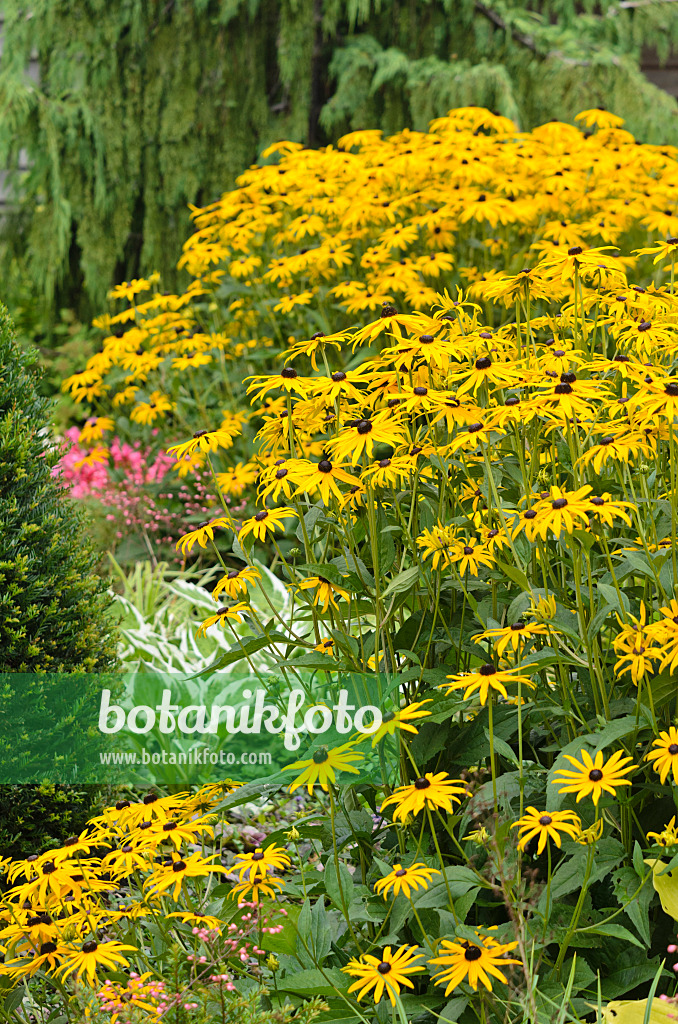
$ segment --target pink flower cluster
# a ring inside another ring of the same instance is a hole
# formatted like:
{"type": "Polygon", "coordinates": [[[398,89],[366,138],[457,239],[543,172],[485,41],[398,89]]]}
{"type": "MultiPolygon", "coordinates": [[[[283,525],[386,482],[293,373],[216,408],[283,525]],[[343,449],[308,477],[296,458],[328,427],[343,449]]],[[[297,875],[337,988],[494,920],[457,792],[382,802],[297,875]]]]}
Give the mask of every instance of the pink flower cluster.
{"type": "Polygon", "coordinates": [[[92,453],[78,444],[79,428],[73,427],[66,432],[67,446],[52,473],[61,479],[73,498],[94,500],[102,506],[107,521],[116,524],[116,541],[131,535],[141,535],[150,552],[162,545],[174,545],[177,538],[195,527],[191,517],[205,517],[211,513],[216,500],[206,480],[206,474],[194,470],[188,484],[174,474],[175,459],[162,451],[156,453],[114,438],[107,452],[102,448],[102,460],[87,458],[92,453]],[[157,492],[159,486],[165,489],[157,492]]]}

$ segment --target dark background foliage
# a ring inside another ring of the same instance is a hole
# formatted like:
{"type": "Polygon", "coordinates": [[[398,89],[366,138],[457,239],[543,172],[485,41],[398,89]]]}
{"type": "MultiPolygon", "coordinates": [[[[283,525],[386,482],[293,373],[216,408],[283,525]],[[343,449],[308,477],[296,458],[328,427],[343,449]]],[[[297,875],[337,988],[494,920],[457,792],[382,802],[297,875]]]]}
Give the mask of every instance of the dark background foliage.
{"type": "Polygon", "coordinates": [[[670,3],[621,0],[545,0],[530,5],[510,0],[122,0],[4,0],[4,48],[0,68],[0,167],[8,167],[11,215],[4,223],[5,301],[26,310],[21,295],[33,296],[22,332],[34,339],[50,336],[67,308],[84,321],[100,310],[110,285],[158,268],[171,288],[176,285],[175,261],[189,230],[188,205],[213,202],[272,140],[289,139],[312,145],[331,143],[348,130],[378,127],[389,133],[408,126],[420,129],[455,105],[482,105],[514,118],[522,129],[553,117],[570,120],[582,108],[603,105],[625,117],[630,130],[647,142],[678,142],[676,100],[649,83],[638,68],[641,46],[650,40],[664,57],[678,34],[678,20],[670,3]],[[37,76],[27,74],[32,57],[37,76]]]}

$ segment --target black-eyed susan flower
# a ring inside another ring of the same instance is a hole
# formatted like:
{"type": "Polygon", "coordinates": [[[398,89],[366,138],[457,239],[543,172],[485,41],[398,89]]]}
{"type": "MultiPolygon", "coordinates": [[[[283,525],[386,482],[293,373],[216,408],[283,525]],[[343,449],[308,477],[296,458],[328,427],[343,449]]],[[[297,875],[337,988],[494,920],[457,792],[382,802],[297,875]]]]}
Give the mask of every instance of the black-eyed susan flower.
{"type": "Polygon", "coordinates": [[[233,886],[229,893],[229,898],[240,902],[246,900],[256,903],[260,903],[262,894],[268,898],[275,899],[278,894],[285,886],[281,879],[268,875],[265,880],[259,879],[253,882],[245,881],[240,882],[233,886]]]}
{"type": "Polygon", "coordinates": [[[268,533],[273,535],[278,531],[284,532],[286,520],[298,518],[298,513],[290,508],[285,507],[272,509],[263,509],[247,520],[243,521],[238,534],[239,540],[252,534],[258,541],[264,541],[268,533]]]}
{"type": "Polygon", "coordinates": [[[437,569],[441,563],[445,566],[449,565],[450,554],[457,543],[457,535],[454,527],[439,523],[434,526],[424,530],[416,540],[417,547],[421,548],[423,560],[431,558],[433,570],[437,569]]]}
{"type": "Polygon", "coordinates": [[[303,769],[302,773],[292,782],[289,788],[290,794],[302,786],[306,786],[310,795],[312,794],[314,785],[318,784],[325,792],[329,792],[329,783],[336,783],[336,771],[346,771],[357,775],[358,771],[354,764],[364,759],[362,754],[352,749],[354,745],[352,741],[332,749],[322,746],[317,749],[310,759],[302,760],[287,766],[282,770],[296,770],[303,769]]]}
{"type": "Polygon", "coordinates": [[[259,400],[271,390],[275,390],[281,388],[288,394],[296,393],[306,398],[312,385],[312,378],[302,378],[294,367],[287,365],[276,375],[256,375],[246,379],[252,382],[247,389],[247,393],[253,395],[252,402],[259,400]]]}
{"type": "Polygon", "coordinates": [[[172,842],[178,852],[183,842],[188,844],[202,841],[205,836],[214,837],[214,830],[213,826],[214,816],[210,816],[187,820],[173,818],[155,821],[143,834],[143,841],[149,844],[158,845],[165,842],[172,842]]]}
{"type": "Polygon", "coordinates": [[[394,735],[397,730],[416,734],[418,730],[411,723],[415,720],[428,716],[431,712],[423,707],[426,703],[430,703],[432,699],[426,699],[422,701],[412,703],[395,711],[385,712],[382,717],[382,723],[372,736],[372,743],[373,747],[387,735],[394,735]]]}
{"type": "Polygon", "coordinates": [[[581,761],[567,754],[563,755],[574,767],[574,771],[562,769],[555,773],[561,778],[554,778],[551,783],[560,785],[559,793],[577,793],[576,802],[587,796],[591,796],[596,807],[603,792],[616,796],[616,787],[632,784],[625,776],[638,766],[631,763],[632,759],[618,750],[605,762],[602,751],[598,751],[594,760],[587,750],[580,750],[581,761]]]}
{"type": "Polygon", "coordinates": [[[375,882],[375,891],[387,899],[390,892],[396,898],[402,890],[406,898],[410,898],[410,890],[416,891],[420,888],[426,890],[434,874],[440,874],[440,870],[430,868],[422,862],[418,862],[404,868],[400,863],[394,864],[393,869],[390,873],[375,882]]]}
{"type": "Polygon", "coordinates": [[[480,981],[489,992],[492,988],[490,975],[506,984],[508,980],[500,968],[510,964],[519,964],[520,961],[505,956],[519,945],[517,941],[501,944],[490,938],[478,936],[475,942],[464,940],[455,941],[443,940],[440,946],[440,955],[430,959],[429,963],[443,966],[447,968],[432,977],[440,985],[445,985],[445,995],[448,995],[465,980],[476,991],[480,981]]]}
{"type": "Polygon", "coordinates": [[[173,404],[167,397],[157,390],[151,393],[147,402],[140,402],[135,405],[130,414],[130,421],[144,425],[153,423],[156,419],[164,417],[165,414],[174,408],[173,404]]]}
{"type": "Polygon", "coordinates": [[[521,619],[508,626],[484,630],[473,638],[475,643],[480,643],[487,638],[495,640],[494,647],[498,656],[502,656],[509,646],[515,653],[526,640],[536,636],[549,636],[551,632],[558,633],[558,630],[543,623],[529,623],[521,619]]]}
{"type": "Polygon", "coordinates": [[[678,729],[674,726],[670,726],[668,730],[659,732],[659,737],[652,741],[655,748],[645,755],[645,759],[651,761],[654,769],[660,776],[660,780],[663,785],[670,772],[672,773],[674,781],[678,783],[678,729]]]}
{"type": "Polygon", "coordinates": [[[662,831],[657,833],[652,831],[647,833],[647,840],[654,839],[656,845],[663,847],[670,847],[678,845],[678,830],[676,827],[676,816],[673,816],[667,825],[665,825],[662,831]]]}
{"type": "Polygon", "coordinates": [[[176,547],[181,553],[183,557],[190,553],[196,542],[200,547],[205,548],[209,539],[214,540],[214,531],[219,528],[226,528],[231,526],[230,520],[222,516],[210,521],[201,523],[197,528],[182,536],[177,543],[176,547]]]}
{"type": "Polygon", "coordinates": [[[238,569],[233,569],[225,575],[220,578],[212,592],[212,596],[216,602],[223,593],[232,599],[236,599],[241,595],[246,595],[250,586],[255,587],[261,578],[261,574],[254,568],[249,566],[238,569]]]}
{"type": "Polygon", "coordinates": [[[61,966],[64,958],[71,951],[71,947],[64,943],[49,939],[36,945],[31,955],[23,956],[7,959],[0,965],[0,976],[7,976],[13,979],[33,976],[39,971],[46,971],[54,974],[61,966]]]}
{"type": "Polygon", "coordinates": [[[207,454],[218,450],[232,447],[234,437],[242,431],[234,425],[213,430],[198,430],[189,441],[172,446],[167,449],[168,454],[174,454],[178,461],[183,459],[186,455],[190,456],[197,452],[207,454]]]}
{"type": "Polygon", "coordinates": [[[282,848],[274,843],[265,848],[257,847],[254,852],[236,854],[234,869],[238,874],[241,882],[245,880],[251,883],[257,880],[264,879],[274,870],[281,871],[290,866],[291,862],[289,854],[282,848]]]}
{"type": "Polygon", "coordinates": [[[488,662],[475,671],[461,674],[455,674],[448,676],[451,682],[441,684],[438,688],[448,692],[459,689],[465,689],[464,699],[467,699],[477,691],[482,705],[486,703],[490,689],[497,690],[504,698],[508,697],[506,684],[513,683],[520,683],[529,687],[533,686],[531,679],[521,673],[515,668],[498,668],[488,662]]]}
{"type": "Polygon", "coordinates": [[[120,967],[125,968],[129,966],[129,960],[123,956],[123,952],[136,952],[136,947],[112,940],[104,942],[98,942],[94,940],[88,940],[77,950],[72,949],[65,955],[59,971],[62,982],[73,973],[78,981],[85,977],[90,985],[94,986],[97,981],[97,969],[114,970],[120,967]]]}
{"type": "Polygon", "coordinates": [[[379,1003],[385,992],[391,1003],[395,1007],[396,997],[400,995],[401,986],[414,987],[408,976],[425,969],[423,965],[415,963],[423,955],[416,953],[417,946],[402,946],[393,953],[390,946],[382,950],[379,957],[366,953],[360,959],[353,958],[342,970],[346,973],[359,979],[348,988],[349,993],[358,992],[356,997],[359,1002],[368,992],[372,991],[375,1004],[379,1003]]]}
{"type": "Polygon", "coordinates": [[[340,462],[348,460],[355,466],[364,452],[371,458],[376,444],[385,444],[395,447],[404,441],[404,428],[394,417],[391,410],[384,410],[371,416],[362,417],[345,424],[338,437],[328,442],[327,447],[331,452],[333,457],[340,462]]]}
{"type": "Polygon", "coordinates": [[[331,495],[339,499],[343,496],[338,482],[352,486],[360,483],[359,479],[345,470],[339,464],[331,462],[328,458],[324,458],[317,463],[312,463],[306,460],[300,460],[295,469],[295,477],[298,483],[297,494],[302,493],[312,495],[319,493],[324,503],[329,504],[331,495]]]}
{"type": "Polygon", "coordinates": [[[198,629],[197,634],[200,637],[205,636],[207,630],[215,624],[223,628],[230,622],[241,624],[243,620],[242,613],[249,610],[248,603],[241,602],[231,606],[220,606],[215,613],[202,622],[198,629]]]}
{"type": "Polygon", "coordinates": [[[340,586],[321,576],[311,576],[293,586],[300,591],[313,591],[313,605],[320,608],[324,615],[331,604],[334,609],[339,610],[337,599],[350,600],[350,593],[340,586]]]}
{"type": "Polygon", "coordinates": [[[518,826],[520,839],[518,849],[525,849],[530,840],[538,836],[537,854],[541,854],[546,846],[548,838],[552,839],[557,847],[561,846],[561,832],[574,839],[581,829],[580,817],[571,811],[540,811],[530,805],[519,820],[511,825],[512,829],[518,826]]]}
{"type": "Polygon", "coordinates": [[[203,858],[199,853],[173,858],[170,863],[158,866],[152,876],[147,880],[145,887],[151,895],[159,895],[173,888],[172,898],[176,901],[184,881],[189,878],[205,877],[214,872],[223,872],[227,870],[222,866],[211,864],[209,859],[203,858]]]}
{"type": "Polygon", "coordinates": [[[593,490],[589,484],[572,491],[554,485],[546,499],[542,499],[535,505],[521,516],[513,532],[514,537],[523,530],[530,541],[540,537],[545,541],[549,531],[558,539],[563,531],[571,535],[578,528],[588,526],[589,513],[596,508],[587,497],[593,490]]]}
{"type": "Polygon", "coordinates": [[[462,780],[449,779],[447,772],[433,773],[429,772],[409,784],[398,787],[381,805],[381,811],[391,806],[396,806],[392,816],[394,821],[400,820],[404,822],[408,815],[416,816],[425,808],[431,809],[440,808],[452,814],[454,803],[460,803],[460,797],[467,795],[466,786],[462,780]]]}

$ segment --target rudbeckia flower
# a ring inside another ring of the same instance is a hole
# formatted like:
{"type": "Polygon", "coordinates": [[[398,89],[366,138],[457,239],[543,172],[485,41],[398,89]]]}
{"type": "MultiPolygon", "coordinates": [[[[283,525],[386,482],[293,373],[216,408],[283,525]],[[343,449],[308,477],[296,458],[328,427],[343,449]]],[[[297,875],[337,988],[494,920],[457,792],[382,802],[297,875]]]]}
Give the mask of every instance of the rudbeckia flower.
{"type": "Polygon", "coordinates": [[[561,778],[554,778],[551,783],[560,785],[559,793],[577,793],[577,803],[584,797],[590,795],[596,807],[604,791],[615,797],[617,787],[631,784],[630,780],[623,778],[637,766],[629,763],[633,759],[629,756],[624,756],[619,750],[604,762],[602,751],[598,751],[594,760],[586,749],[580,752],[581,761],[567,754],[563,755],[574,767],[574,771],[560,769],[556,774],[561,778]]]}
{"type": "Polygon", "coordinates": [[[379,957],[369,954],[364,954],[358,959],[354,958],[341,970],[359,979],[348,988],[349,993],[358,992],[356,997],[359,1002],[365,994],[373,990],[373,996],[375,1004],[379,1003],[384,992],[395,1007],[396,997],[400,995],[401,985],[413,989],[413,985],[408,976],[425,969],[423,965],[415,962],[423,956],[415,952],[417,947],[402,946],[393,954],[389,945],[381,952],[379,957]]]}

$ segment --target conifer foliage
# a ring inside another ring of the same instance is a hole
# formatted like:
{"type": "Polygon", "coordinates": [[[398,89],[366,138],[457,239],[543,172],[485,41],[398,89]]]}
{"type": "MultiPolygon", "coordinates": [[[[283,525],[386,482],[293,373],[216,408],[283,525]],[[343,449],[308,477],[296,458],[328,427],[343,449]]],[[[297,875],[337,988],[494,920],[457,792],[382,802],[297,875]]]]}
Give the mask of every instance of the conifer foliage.
{"type": "Polygon", "coordinates": [[[81,510],[67,498],[59,480],[51,473],[60,453],[50,441],[48,426],[49,402],[37,394],[35,382],[13,338],[11,323],[4,307],[0,307],[0,527],[0,672],[95,672],[113,667],[116,649],[108,616],[105,584],[94,572],[96,557],[86,537],[86,526],[81,510]]]}
{"type": "Polygon", "coordinates": [[[5,42],[0,69],[0,167],[13,169],[17,212],[6,235],[5,254],[22,260],[48,307],[75,307],[83,295],[99,308],[110,284],[158,269],[172,287],[174,254],[188,233],[188,203],[204,205],[223,192],[269,143],[283,138],[312,145],[332,143],[346,131],[369,128],[426,130],[429,120],[459,106],[478,105],[512,118],[523,131],[552,118],[569,121],[578,110],[602,105],[625,118],[627,129],[647,143],[678,143],[678,107],[674,99],[648,82],[638,68],[642,44],[659,45],[663,57],[678,37],[675,3],[659,0],[540,0],[529,9],[523,0],[227,0],[14,0],[3,0],[5,42]],[[38,52],[40,83],[26,75],[29,56],[38,52]],[[31,165],[28,175],[17,173],[22,151],[31,165]]]}

